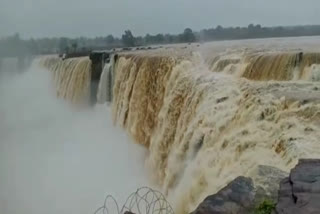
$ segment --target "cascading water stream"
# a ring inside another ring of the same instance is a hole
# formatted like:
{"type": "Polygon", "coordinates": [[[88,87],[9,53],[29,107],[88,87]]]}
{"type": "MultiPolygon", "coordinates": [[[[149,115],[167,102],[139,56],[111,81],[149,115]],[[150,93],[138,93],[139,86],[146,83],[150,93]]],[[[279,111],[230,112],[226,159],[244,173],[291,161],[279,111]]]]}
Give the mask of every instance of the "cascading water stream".
{"type": "Polygon", "coordinates": [[[211,70],[217,72],[222,72],[232,74],[239,77],[243,77],[251,80],[266,81],[272,80],[279,81],[295,81],[299,80],[304,81],[316,81],[319,79],[320,73],[318,69],[320,62],[320,53],[286,52],[252,52],[254,53],[249,52],[233,51],[232,53],[226,52],[214,57],[208,57],[207,62],[211,70]]]}
{"type": "Polygon", "coordinates": [[[45,68],[51,71],[54,81],[57,92],[57,96],[64,99],[76,104],[84,105],[89,103],[90,95],[91,66],[91,62],[88,57],[74,58],[63,60],[55,56],[46,57],[40,58],[38,63],[45,68]]]}
{"type": "MultiPolygon", "coordinates": [[[[146,146],[149,151],[147,164],[152,171],[153,178],[162,188],[163,192],[167,194],[177,213],[190,213],[207,196],[217,191],[239,175],[250,176],[260,164],[274,166],[286,171],[294,166],[299,158],[320,158],[320,148],[318,142],[320,130],[320,98],[318,82],[253,82],[230,74],[212,72],[195,57],[183,60],[175,60],[169,57],[143,54],[120,56],[115,66],[115,83],[113,88],[114,98],[112,103],[114,120],[117,124],[126,129],[136,142],[146,146]]],[[[279,69],[279,72],[286,72],[286,69],[279,69]]],[[[244,67],[240,66],[235,69],[244,67]]]]}
{"type": "Polygon", "coordinates": [[[113,75],[113,59],[110,63],[106,63],[104,66],[100,79],[98,89],[97,98],[97,102],[101,104],[106,103],[106,102],[109,103],[112,101],[112,93],[113,75]]]}

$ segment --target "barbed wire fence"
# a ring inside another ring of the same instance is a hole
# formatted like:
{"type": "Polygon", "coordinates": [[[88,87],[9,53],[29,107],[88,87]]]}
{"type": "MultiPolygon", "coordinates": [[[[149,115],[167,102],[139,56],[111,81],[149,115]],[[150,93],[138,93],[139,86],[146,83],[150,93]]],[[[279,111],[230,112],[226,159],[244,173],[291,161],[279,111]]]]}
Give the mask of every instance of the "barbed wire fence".
{"type": "Polygon", "coordinates": [[[120,208],[116,200],[113,196],[109,195],[105,198],[104,204],[95,211],[94,214],[152,214],[174,214],[172,207],[161,192],[154,190],[148,187],[144,187],[137,189],[137,191],[131,194],[127,199],[122,207],[120,208]]]}

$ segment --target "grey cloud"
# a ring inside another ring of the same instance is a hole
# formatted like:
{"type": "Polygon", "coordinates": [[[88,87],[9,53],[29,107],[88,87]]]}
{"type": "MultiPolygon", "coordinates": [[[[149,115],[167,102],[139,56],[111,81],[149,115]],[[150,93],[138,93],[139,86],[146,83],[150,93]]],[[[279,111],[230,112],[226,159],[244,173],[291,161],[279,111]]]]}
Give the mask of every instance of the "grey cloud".
{"type": "Polygon", "coordinates": [[[126,29],[130,29],[137,35],[143,35],[147,33],[177,33],[188,27],[198,30],[219,25],[228,26],[242,26],[252,23],[258,23],[269,26],[278,25],[319,24],[320,14],[317,12],[320,7],[320,2],[317,0],[269,0],[267,1],[261,0],[163,0],[159,1],[153,0],[0,0],[0,36],[11,34],[19,31],[24,37],[63,36],[103,36],[107,34],[113,34],[118,36],[126,29]]]}

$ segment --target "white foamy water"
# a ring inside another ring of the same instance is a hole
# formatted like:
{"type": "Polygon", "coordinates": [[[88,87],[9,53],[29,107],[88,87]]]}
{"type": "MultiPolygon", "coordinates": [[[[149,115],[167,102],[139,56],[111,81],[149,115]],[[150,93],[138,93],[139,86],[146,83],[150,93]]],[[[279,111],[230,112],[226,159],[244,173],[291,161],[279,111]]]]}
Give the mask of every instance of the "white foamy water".
{"type": "Polygon", "coordinates": [[[109,63],[107,64],[105,64],[100,78],[98,89],[97,98],[97,102],[101,104],[103,104],[105,103],[111,99],[108,92],[110,90],[111,86],[109,85],[110,79],[109,75],[111,64],[109,63]]]}
{"type": "Polygon", "coordinates": [[[72,213],[83,214],[92,213],[103,204],[104,198],[107,194],[111,194],[121,201],[125,200],[129,194],[141,186],[147,185],[143,162],[145,153],[144,149],[130,141],[123,131],[113,127],[107,106],[99,106],[91,110],[75,110],[61,100],[56,99],[54,91],[51,87],[49,72],[34,68],[24,74],[10,78],[0,78],[0,210],[0,214],[68,214],[72,213]]]}

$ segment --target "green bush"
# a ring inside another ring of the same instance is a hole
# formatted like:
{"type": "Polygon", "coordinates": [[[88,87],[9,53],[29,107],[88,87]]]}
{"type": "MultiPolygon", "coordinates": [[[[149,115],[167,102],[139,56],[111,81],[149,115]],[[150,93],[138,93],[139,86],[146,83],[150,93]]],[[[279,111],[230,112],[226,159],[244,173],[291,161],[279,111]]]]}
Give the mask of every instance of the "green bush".
{"type": "Polygon", "coordinates": [[[264,200],[256,209],[254,213],[255,214],[271,214],[275,209],[276,204],[273,201],[269,200],[264,200]]]}

